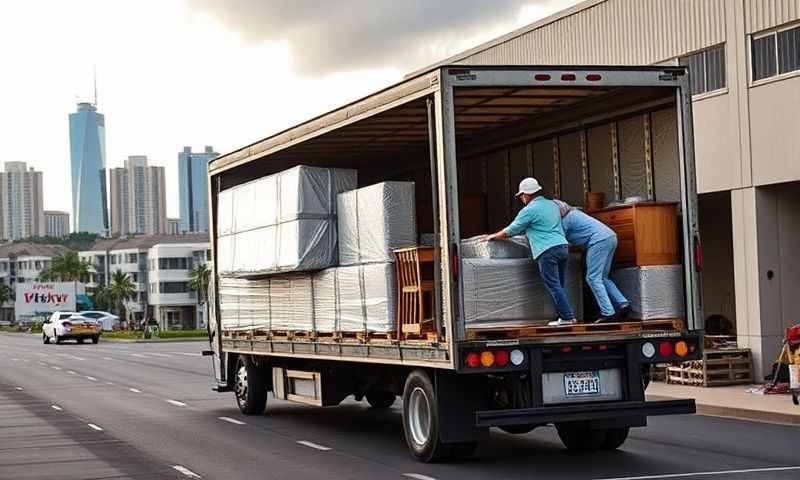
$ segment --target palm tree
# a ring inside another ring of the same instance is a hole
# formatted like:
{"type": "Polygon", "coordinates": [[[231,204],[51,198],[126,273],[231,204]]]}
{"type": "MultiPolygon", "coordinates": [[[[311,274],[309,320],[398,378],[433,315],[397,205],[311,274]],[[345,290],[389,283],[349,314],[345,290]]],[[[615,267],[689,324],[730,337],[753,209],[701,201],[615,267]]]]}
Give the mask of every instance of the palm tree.
{"type": "Polygon", "coordinates": [[[12,292],[10,287],[4,283],[0,283],[0,306],[1,306],[6,302],[10,300],[11,300],[11,296],[12,292]]]}
{"type": "Polygon", "coordinates": [[[80,281],[87,278],[91,271],[91,265],[86,261],[80,258],[77,253],[71,252],[54,258],[52,262],[50,268],[41,272],[39,276],[39,281],[80,281]]]}
{"type": "Polygon", "coordinates": [[[206,303],[207,293],[210,276],[211,271],[205,263],[201,263],[194,268],[190,275],[190,287],[197,292],[198,303],[206,303]]]}
{"type": "Polygon", "coordinates": [[[106,293],[108,297],[110,304],[114,306],[115,311],[122,319],[124,311],[124,302],[133,299],[136,294],[136,287],[128,274],[121,271],[114,271],[106,293]]]}

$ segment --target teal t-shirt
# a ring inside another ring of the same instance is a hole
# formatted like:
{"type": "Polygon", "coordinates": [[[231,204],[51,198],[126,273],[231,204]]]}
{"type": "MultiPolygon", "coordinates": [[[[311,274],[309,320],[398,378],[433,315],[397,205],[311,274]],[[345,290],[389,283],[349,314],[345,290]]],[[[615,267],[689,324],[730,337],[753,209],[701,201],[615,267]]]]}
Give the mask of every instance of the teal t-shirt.
{"type": "Polygon", "coordinates": [[[519,235],[525,233],[529,241],[534,259],[538,258],[544,251],[555,246],[568,244],[562,227],[560,211],[555,202],[541,196],[534,199],[519,212],[514,221],[503,231],[510,236],[519,235]]]}

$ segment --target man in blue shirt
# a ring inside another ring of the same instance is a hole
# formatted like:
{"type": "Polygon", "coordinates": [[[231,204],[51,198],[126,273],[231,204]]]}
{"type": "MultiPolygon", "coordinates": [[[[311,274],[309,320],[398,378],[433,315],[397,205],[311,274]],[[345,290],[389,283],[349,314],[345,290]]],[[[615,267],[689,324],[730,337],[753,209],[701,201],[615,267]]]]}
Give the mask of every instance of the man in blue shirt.
{"type": "Polygon", "coordinates": [[[595,323],[600,323],[614,321],[619,317],[624,318],[630,311],[630,303],[609,277],[610,270],[617,245],[617,237],[614,231],[603,223],[596,219],[560,200],[554,200],[560,211],[562,218],[562,226],[566,237],[570,244],[586,248],[586,257],[587,269],[586,280],[591,289],[600,308],[601,316],[595,323]]]}
{"type": "Polygon", "coordinates": [[[516,195],[525,204],[512,223],[503,230],[487,236],[487,241],[503,239],[526,232],[533,256],[537,263],[541,277],[554,303],[560,318],[548,324],[556,326],[576,324],[576,320],[563,286],[568,258],[568,243],[562,228],[559,208],[554,202],[542,196],[542,189],[537,180],[529,177],[520,182],[519,191],[516,195]]]}

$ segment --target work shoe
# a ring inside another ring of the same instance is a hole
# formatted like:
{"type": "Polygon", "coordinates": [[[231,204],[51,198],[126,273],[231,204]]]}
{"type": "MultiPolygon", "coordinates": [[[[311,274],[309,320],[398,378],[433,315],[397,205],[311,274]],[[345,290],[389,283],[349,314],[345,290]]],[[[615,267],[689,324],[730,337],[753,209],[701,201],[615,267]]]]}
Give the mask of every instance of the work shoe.
{"type": "Polygon", "coordinates": [[[548,326],[567,326],[574,325],[577,323],[576,319],[566,320],[559,318],[558,320],[552,321],[548,323],[548,326]]]}
{"type": "Polygon", "coordinates": [[[597,324],[608,323],[613,323],[617,321],[617,317],[615,316],[601,316],[593,323],[597,324]]]}
{"type": "Polygon", "coordinates": [[[629,316],[631,311],[631,307],[630,304],[624,304],[624,305],[620,307],[616,314],[617,317],[619,321],[623,321],[627,320],[628,316],[629,316]]]}

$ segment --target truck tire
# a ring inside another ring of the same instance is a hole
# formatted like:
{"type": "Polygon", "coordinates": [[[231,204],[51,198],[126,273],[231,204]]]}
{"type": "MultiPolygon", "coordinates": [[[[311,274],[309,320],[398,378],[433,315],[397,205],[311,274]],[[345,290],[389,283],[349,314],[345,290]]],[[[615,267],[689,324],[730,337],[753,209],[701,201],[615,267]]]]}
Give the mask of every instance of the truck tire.
{"type": "Polygon", "coordinates": [[[234,390],[238,407],[243,414],[248,415],[258,415],[264,412],[267,400],[267,384],[263,371],[256,366],[244,356],[240,355],[237,361],[236,370],[234,378],[234,390]]]}
{"type": "Polygon", "coordinates": [[[82,337],[78,337],[77,339],[77,343],[79,344],[83,344],[84,342],[84,338],[82,337]]]}
{"type": "Polygon", "coordinates": [[[606,437],[601,449],[608,450],[614,450],[618,448],[624,444],[628,436],[629,432],[629,427],[623,428],[611,428],[605,431],[606,437]]]}
{"type": "Polygon", "coordinates": [[[57,333],[54,333],[53,342],[56,344],[61,344],[62,340],[58,335],[57,333]]]}
{"type": "Polygon", "coordinates": [[[43,331],[43,344],[48,344],[50,343],[50,339],[43,331]]]}
{"type": "Polygon", "coordinates": [[[406,443],[412,456],[420,462],[433,462],[442,460],[448,457],[451,452],[450,446],[443,444],[439,437],[439,421],[438,404],[435,397],[435,392],[429,376],[421,368],[411,372],[406,380],[403,395],[403,413],[402,418],[406,443]]]}
{"type": "Polygon", "coordinates": [[[385,409],[390,408],[394,403],[397,396],[393,393],[388,391],[376,390],[368,391],[365,396],[368,402],[373,409],[385,409]]]}
{"type": "Polygon", "coordinates": [[[97,335],[92,337],[92,343],[94,344],[98,344],[99,342],[99,335],[97,335]]]}
{"type": "Polygon", "coordinates": [[[555,425],[560,439],[567,449],[577,451],[595,451],[603,449],[607,438],[605,429],[590,429],[585,426],[580,424],[561,423],[555,425]]]}
{"type": "Polygon", "coordinates": [[[534,430],[538,425],[534,424],[524,424],[522,425],[515,425],[499,426],[500,430],[510,434],[526,434],[534,430]]]}

